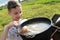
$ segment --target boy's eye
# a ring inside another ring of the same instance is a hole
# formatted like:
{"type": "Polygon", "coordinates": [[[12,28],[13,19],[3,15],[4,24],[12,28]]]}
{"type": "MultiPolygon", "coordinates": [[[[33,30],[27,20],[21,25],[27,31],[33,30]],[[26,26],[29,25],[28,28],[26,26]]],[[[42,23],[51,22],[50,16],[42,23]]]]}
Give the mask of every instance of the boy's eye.
{"type": "Polygon", "coordinates": [[[21,14],[21,10],[18,14],[18,12],[16,13],[15,14],[15,15],[20,14],[21,14]]]}
{"type": "Polygon", "coordinates": [[[21,14],[21,11],[20,12],[21,14]]]}

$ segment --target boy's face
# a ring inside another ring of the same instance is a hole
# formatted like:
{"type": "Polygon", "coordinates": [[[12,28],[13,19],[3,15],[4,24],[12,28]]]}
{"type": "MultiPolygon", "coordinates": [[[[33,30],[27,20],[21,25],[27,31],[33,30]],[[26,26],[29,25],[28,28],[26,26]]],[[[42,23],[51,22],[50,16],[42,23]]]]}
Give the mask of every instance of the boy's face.
{"type": "Polygon", "coordinates": [[[20,7],[15,7],[17,8],[11,8],[13,9],[9,10],[9,14],[12,18],[13,20],[18,21],[22,14],[21,11],[22,11],[20,7]]]}

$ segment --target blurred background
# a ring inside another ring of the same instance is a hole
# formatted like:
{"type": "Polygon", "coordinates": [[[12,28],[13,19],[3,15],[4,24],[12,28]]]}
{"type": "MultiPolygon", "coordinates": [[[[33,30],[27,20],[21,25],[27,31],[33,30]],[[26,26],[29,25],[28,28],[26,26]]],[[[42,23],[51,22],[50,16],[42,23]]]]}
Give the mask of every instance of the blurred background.
{"type": "MultiPolygon", "coordinates": [[[[21,3],[20,4],[22,5],[22,11],[23,15],[22,13],[22,18],[26,18],[29,19],[35,17],[39,17],[37,16],[41,17],[40,16],[46,17],[50,19],[56,14],[60,14],[60,0],[14,0],[21,3]]],[[[0,0],[0,35],[1,35],[5,25],[9,23],[11,21],[11,17],[8,15],[7,6],[6,6],[8,1],[10,0],[0,0]]]]}

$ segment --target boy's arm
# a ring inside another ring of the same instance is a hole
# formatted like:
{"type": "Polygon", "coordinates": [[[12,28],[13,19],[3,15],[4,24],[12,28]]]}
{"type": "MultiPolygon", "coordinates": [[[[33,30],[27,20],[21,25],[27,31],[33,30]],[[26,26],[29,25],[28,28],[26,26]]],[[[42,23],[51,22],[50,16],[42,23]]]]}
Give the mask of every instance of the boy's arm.
{"type": "Polygon", "coordinates": [[[14,26],[16,26],[17,28],[18,22],[16,21],[14,21],[5,26],[4,30],[1,37],[1,40],[6,40],[8,35],[9,29],[14,26]]]}
{"type": "Polygon", "coordinates": [[[7,25],[4,29],[3,34],[2,32],[1,40],[6,40],[6,37],[7,39],[9,29],[7,25]]]}

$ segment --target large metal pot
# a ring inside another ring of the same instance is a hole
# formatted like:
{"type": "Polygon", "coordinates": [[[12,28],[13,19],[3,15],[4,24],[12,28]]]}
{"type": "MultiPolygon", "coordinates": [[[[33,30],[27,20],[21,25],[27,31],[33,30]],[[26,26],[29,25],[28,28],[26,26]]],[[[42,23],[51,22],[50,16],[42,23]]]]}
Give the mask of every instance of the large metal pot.
{"type": "Polygon", "coordinates": [[[27,20],[27,21],[23,22],[21,25],[19,25],[20,31],[24,26],[34,24],[34,23],[37,24],[38,26],[37,27],[41,27],[43,31],[40,30],[41,32],[38,33],[36,34],[26,36],[26,35],[20,34],[22,36],[23,40],[50,40],[51,32],[52,31],[51,26],[52,26],[52,21],[49,19],[44,17],[37,17],[37,18],[32,18],[32,19],[27,20]],[[41,25],[38,25],[38,23],[44,23],[47,24],[47,25],[45,25],[43,24],[44,26],[46,26],[44,29],[41,27],[41,25]],[[47,25],[49,25],[47,26],[47,25]]]}

